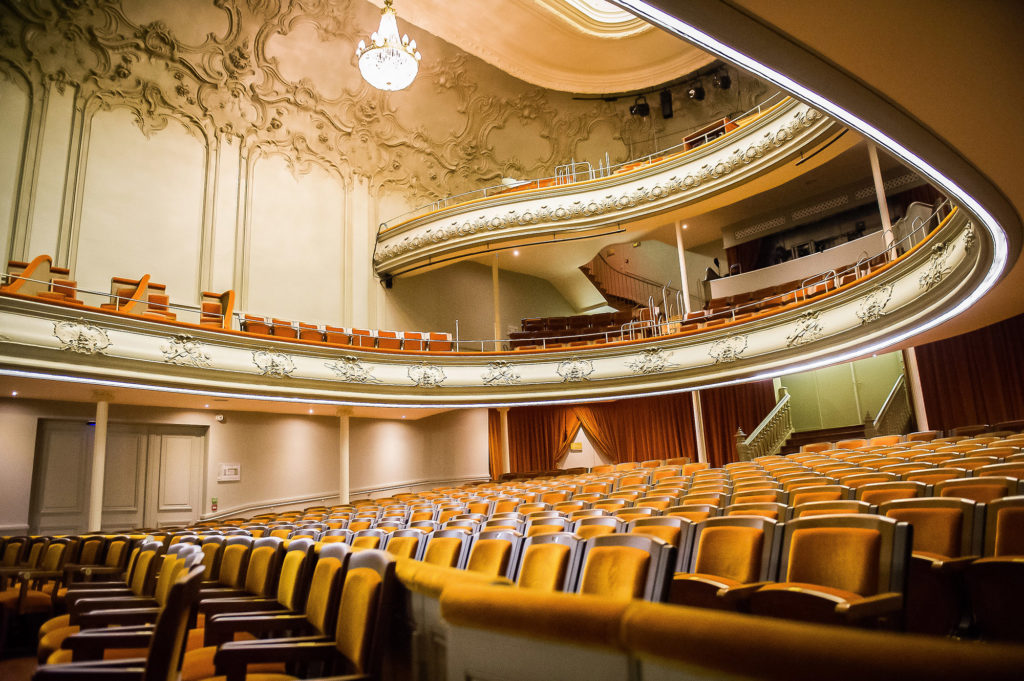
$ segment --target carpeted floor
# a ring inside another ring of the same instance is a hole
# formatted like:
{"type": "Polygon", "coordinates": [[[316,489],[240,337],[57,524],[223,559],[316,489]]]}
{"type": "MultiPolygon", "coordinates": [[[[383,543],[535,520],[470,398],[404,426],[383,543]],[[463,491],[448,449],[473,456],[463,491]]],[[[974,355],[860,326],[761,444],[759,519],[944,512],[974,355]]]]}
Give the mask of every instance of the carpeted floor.
{"type": "Polygon", "coordinates": [[[0,679],[7,681],[29,681],[37,666],[37,659],[33,656],[22,657],[0,660],[0,679]]]}

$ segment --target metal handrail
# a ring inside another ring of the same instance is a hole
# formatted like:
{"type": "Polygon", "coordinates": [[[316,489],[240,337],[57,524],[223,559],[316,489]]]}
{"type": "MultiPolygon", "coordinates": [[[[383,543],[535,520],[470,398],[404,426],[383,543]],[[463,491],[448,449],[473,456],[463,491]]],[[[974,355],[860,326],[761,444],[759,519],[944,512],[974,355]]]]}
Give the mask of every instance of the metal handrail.
{"type": "MultiPolygon", "coordinates": [[[[380,223],[377,232],[378,240],[381,232],[400,222],[407,220],[416,215],[425,214],[477,198],[485,198],[490,195],[507,191],[510,186],[503,184],[498,184],[443,197],[432,202],[420,206],[380,223]]],[[[722,123],[698,138],[706,140],[699,145],[694,145],[694,140],[673,145],[657,151],[614,165],[607,164],[599,165],[598,170],[594,170],[589,162],[579,162],[573,161],[568,165],[586,163],[590,169],[591,179],[610,176],[626,165],[650,163],[656,158],[666,155],[689,144],[693,149],[708,142],[709,136],[726,127],[729,123],[722,123]]],[[[764,110],[776,105],[790,95],[782,91],[776,91],[764,100],[745,112],[737,115],[730,123],[758,114],[764,110]]],[[[558,175],[551,177],[535,178],[518,181],[513,186],[551,181],[558,185],[558,175]]],[[[700,130],[704,125],[697,125],[690,130],[700,130]]]]}

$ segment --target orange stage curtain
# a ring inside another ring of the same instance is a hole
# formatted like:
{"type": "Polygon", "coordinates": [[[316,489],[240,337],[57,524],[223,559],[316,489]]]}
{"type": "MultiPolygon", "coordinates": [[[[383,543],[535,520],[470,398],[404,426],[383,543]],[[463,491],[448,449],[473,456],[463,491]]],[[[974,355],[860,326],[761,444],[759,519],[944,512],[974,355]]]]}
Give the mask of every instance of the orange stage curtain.
{"type": "Polygon", "coordinates": [[[708,461],[711,467],[720,467],[729,462],[736,460],[735,434],[740,427],[748,436],[777,404],[772,380],[766,380],[714,388],[700,391],[701,405],[708,461]]]}
{"type": "Polygon", "coordinates": [[[1024,334],[1024,314],[1014,317],[963,335],[915,347],[929,428],[947,430],[959,426],[982,424],[994,425],[998,422],[1024,418],[1024,352],[1021,345],[1024,334]]]}
{"type": "Polygon", "coordinates": [[[492,480],[497,480],[500,476],[502,472],[501,440],[500,417],[500,412],[496,409],[492,408],[488,410],[488,438],[489,472],[492,480]]]}
{"type": "Polygon", "coordinates": [[[552,470],[556,468],[556,463],[566,452],[580,426],[579,422],[571,406],[551,405],[547,406],[511,408],[508,415],[509,427],[510,462],[511,472],[532,472],[552,470]]]}
{"type": "Polygon", "coordinates": [[[579,405],[574,408],[575,413],[591,442],[607,457],[611,458],[617,463],[688,456],[695,461],[696,451],[691,398],[688,393],[664,396],[626,399],[613,402],[579,405]]]}

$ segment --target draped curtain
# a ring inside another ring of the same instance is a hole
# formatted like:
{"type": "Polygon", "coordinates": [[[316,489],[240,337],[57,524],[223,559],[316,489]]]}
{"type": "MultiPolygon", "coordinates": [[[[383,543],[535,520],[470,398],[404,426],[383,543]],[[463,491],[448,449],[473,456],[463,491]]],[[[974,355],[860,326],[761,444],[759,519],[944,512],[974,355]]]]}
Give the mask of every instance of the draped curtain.
{"type": "Polygon", "coordinates": [[[719,387],[700,391],[702,420],[707,448],[707,459],[711,467],[720,467],[729,462],[736,460],[735,434],[740,427],[748,436],[777,404],[772,380],[766,380],[719,387]]]}
{"type": "Polygon", "coordinates": [[[497,409],[492,408],[488,410],[488,438],[489,472],[492,480],[497,480],[500,476],[502,472],[501,437],[500,414],[497,409]]]}
{"type": "Polygon", "coordinates": [[[692,403],[689,393],[673,395],[621,400],[610,403],[585,404],[574,407],[574,411],[589,439],[603,454],[617,463],[688,456],[696,460],[695,431],[693,424],[692,403]]]}
{"type": "Polygon", "coordinates": [[[1024,353],[1021,348],[1024,335],[1024,314],[956,337],[915,347],[929,428],[947,430],[958,426],[978,424],[995,424],[1002,421],[1024,418],[1024,353]]]}
{"type": "Polygon", "coordinates": [[[509,410],[508,421],[511,472],[532,472],[554,470],[557,462],[564,455],[580,427],[580,424],[571,406],[550,405],[545,406],[513,408],[509,410]]]}

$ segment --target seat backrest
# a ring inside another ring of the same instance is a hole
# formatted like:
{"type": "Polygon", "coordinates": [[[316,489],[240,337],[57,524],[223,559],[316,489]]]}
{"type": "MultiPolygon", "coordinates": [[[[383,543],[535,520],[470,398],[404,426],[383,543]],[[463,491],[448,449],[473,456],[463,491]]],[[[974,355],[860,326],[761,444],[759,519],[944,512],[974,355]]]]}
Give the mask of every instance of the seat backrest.
{"type": "Polygon", "coordinates": [[[392,533],[386,547],[387,552],[397,558],[420,559],[420,550],[424,543],[425,532],[415,529],[406,529],[404,530],[397,530],[392,533]]]}
{"type": "Polygon", "coordinates": [[[423,551],[421,560],[426,563],[446,567],[463,568],[466,562],[470,542],[471,534],[458,530],[441,529],[429,533],[425,538],[425,547],[423,551]]]}
{"type": "Polygon", "coordinates": [[[368,674],[376,679],[382,655],[387,623],[393,616],[391,605],[394,597],[395,583],[395,560],[384,551],[366,550],[351,554],[342,590],[335,633],[336,646],[347,668],[338,671],[343,674],[368,674]]]}
{"type": "Polygon", "coordinates": [[[1021,490],[1021,484],[1018,479],[1009,477],[988,476],[947,480],[934,484],[933,496],[966,498],[983,503],[987,503],[1003,497],[1016,495],[1021,490]]]}
{"type": "Polygon", "coordinates": [[[782,522],[787,520],[790,508],[785,504],[772,501],[762,501],[758,502],[746,502],[734,503],[726,507],[723,511],[723,516],[741,516],[745,515],[765,517],[782,522]]]}
{"type": "Polygon", "coordinates": [[[984,509],[978,503],[965,499],[932,497],[928,498],[895,500],[880,505],[879,514],[909,523],[913,527],[912,550],[954,558],[981,554],[984,509]]]}
{"type": "Polygon", "coordinates": [[[655,536],[676,548],[676,560],[671,570],[677,572],[682,570],[682,566],[689,557],[693,549],[696,523],[685,518],[676,516],[661,516],[650,518],[642,518],[631,521],[626,528],[626,533],[655,536]]]}
{"type": "Polygon", "coordinates": [[[333,635],[336,622],[335,615],[340,597],[342,585],[351,553],[351,546],[341,543],[334,543],[321,546],[309,584],[305,607],[305,618],[316,632],[328,636],[333,635]]]}
{"type": "Polygon", "coordinates": [[[254,540],[251,536],[233,536],[226,539],[221,555],[219,568],[216,577],[217,583],[222,586],[233,588],[243,588],[248,565],[248,560],[254,540]]]}
{"type": "Polygon", "coordinates": [[[612,534],[594,537],[584,542],[581,571],[575,592],[603,596],[613,599],[641,598],[646,600],[661,601],[666,597],[671,577],[670,572],[674,566],[676,550],[672,545],[654,536],[631,534],[612,534]]]}
{"type": "Polygon", "coordinates": [[[120,535],[110,538],[106,545],[102,565],[106,567],[117,568],[126,566],[131,553],[131,540],[125,536],[120,535]]]}
{"type": "Polygon", "coordinates": [[[708,518],[697,523],[694,530],[693,547],[686,563],[680,566],[682,572],[708,574],[730,579],[743,583],[774,579],[781,536],[781,523],[768,517],[736,515],[708,518]]]}
{"type": "Polygon", "coordinates": [[[929,486],[923,482],[907,481],[895,481],[891,482],[870,483],[857,488],[855,494],[857,500],[864,501],[875,505],[879,505],[885,502],[897,499],[916,498],[927,496],[929,491],[929,486]]]}
{"type": "Polygon", "coordinates": [[[390,534],[382,529],[373,529],[364,529],[356,531],[353,535],[351,541],[353,548],[366,549],[384,549],[390,534]]]}
{"type": "Polygon", "coordinates": [[[571,591],[577,578],[583,543],[577,535],[569,532],[561,532],[526,537],[523,542],[518,563],[515,570],[515,580],[519,587],[551,591],[571,591]]]}
{"type": "Polygon", "coordinates": [[[177,681],[182,657],[190,612],[198,597],[204,569],[200,564],[187,570],[180,571],[174,582],[169,588],[164,607],[156,620],[145,666],[145,680],[150,681],[177,681]]]}
{"type": "Polygon", "coordinates": [[[1017,556],[1024,555],[1024,496],[1008,496],[991,502],[987,504],[984,534],[983,555],[999,557],[1004,556],[1017,556]]]}
{"type": "Polygon", "coordinates": [[[510,530],[481,531],[473,538],[466,567],[468,571],[478,572],[495,577],[502,577],[511,578],[518,560],[523,537],[521,533],[510,530]]]}
{"type": "Polygon", "coordinates": [[[244,588],[249,594],[270,597],[274,595],[280,566],[284,556],[284,548],[283,539],[276,537],[263,537],[254,541],[250,554],[247,567],[244,588]]]}
{"type": "Polygon", "coordinates": [[[719,512],[719,508],[715,506],[707,504],[688,504],[666,508],[662,513],[663,516],[674,516],[683,517],[694,522],[698,522],[712,516],[716,516],[719,512]]]}
{"type": "Polygon", "coordinates": [[[277,602],[287,610],[296,611],[301,610],[305,602],[306,592],[315,557],[313,540],[308,538],[289,540],[287,549],[281,562],[277,581],[276,596],[277,602]]]}
{"type": "Polygon", "coordinates": [[[905,592],[906,579],[910,550],[910,531],[908,523],[881,516],[864,514],[813,516],[791,520],[784,526],[778,578],[780,582],[803,582],[842,590],[866,596],[887,592],[905,592]]]}
{"type": "Polygon", "coordinates": [[[792,507],[791,518],[805,517],[815,515],[857,513],[877,513],[877,506],[867,502],[850,499],[841,499],[839,500],[809,501],[792,507]]]}
{"type": "Polygon", "coordinates": [[[595,536],[614,533],[624,531],[627,522],[615,516],[607,515],[602,515],[598,516],[585,516],[574,520],[570,529],[583,539],[588,539],[595,536]]]}

